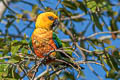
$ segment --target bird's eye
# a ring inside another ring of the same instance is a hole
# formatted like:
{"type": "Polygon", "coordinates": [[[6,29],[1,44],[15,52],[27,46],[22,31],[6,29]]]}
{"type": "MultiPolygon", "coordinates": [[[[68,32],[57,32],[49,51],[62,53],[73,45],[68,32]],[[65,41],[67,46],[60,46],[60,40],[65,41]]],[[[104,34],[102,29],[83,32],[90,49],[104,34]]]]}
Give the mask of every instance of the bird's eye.
{"type": "Polygon", "coordinates": [[[47,17],[51,20],[53,20],[55,19],[51,16],[49,16],[47,17]]]}

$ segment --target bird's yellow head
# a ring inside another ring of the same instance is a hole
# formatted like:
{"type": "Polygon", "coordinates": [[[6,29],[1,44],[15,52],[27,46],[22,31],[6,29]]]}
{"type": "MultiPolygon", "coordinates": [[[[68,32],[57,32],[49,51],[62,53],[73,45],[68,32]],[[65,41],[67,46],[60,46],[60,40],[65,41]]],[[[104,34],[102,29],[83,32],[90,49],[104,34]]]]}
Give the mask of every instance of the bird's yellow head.
{"type": "Polygon", "coordinates": [[[44,29],[51,30],[53,26],[54,26],[59,23],[58,22],[57,19],[59,18],[52,12],[44,12],[46,13],[42,13],[39,15],[38,16],[36,20],[36,25],[35,23],[36,28],[40,28],[44,29]]]}

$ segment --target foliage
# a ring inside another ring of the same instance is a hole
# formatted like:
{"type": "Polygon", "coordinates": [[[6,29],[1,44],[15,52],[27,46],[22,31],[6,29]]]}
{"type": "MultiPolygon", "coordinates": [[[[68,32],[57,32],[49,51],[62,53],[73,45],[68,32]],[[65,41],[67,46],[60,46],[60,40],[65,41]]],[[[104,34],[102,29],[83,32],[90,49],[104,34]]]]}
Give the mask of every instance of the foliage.
{"type": "Polygon", "coordinates": [[[30,39],[30,34],[34,28],[34,26],[33,25],[37,15],[42,11],[42,12],[51,11],[56,13],[59,17],[60,26],[59,26],[54,30],[57,34],[59,32],[65,34],[63,35],[69,37],[66,39],[62,39],[63,45],[65,52],[69,53],[73,56],[75,60],[72,60],[79,65],[85,64],[86,67],[90,69],[97,78],[101,80],[103,79],[96,71],[98,70],[91,69],[93,68],[89,65],[86,64],[91,64],[100,65],[105,72],[105,79],[109,79],[108,78],[117,80],[120,79],[120,45],[118,48],[119,43],[120,33],[119,27],[120,21],[120,15],[119,11],[120,1],[118,0],[113,1],[111,0],[82,0],[84,1],[76,0],[55,0],[55,2],[47,0],[34,0],[33,3],[31,0],[11,0],[8,5],[2,0],[0,1],[2,3],[6,6],[6,8],[0,20],[0,75],[0,79],[10,80],[27,79],[25,78],[30,79],[36,79],[40,78],[39,75],[35,76],[38,71],[42,68],[46,68],[48,70],[47,71],[41,78],[44,76],[48,78],[53,80],[57,78],[63,80],[76,80],[77,78],[82,79],[82,78],[86,78],[88,77],[84,75],[87,73],[83,70],[80,70],[68,67],[65,71],[63,67],[63,65],[60,70],[56,68],[53,68],[49,67],[50,71],[46,67],[46,65],[42,66],[38,66],[40,65],[39,60],[33,53],[30,49],[28,45],[29,37],[30,39]],[[113,44],[116,40],[118,44],[113,44]],[[34,1],[36,2],[35,4],[34,1]],[[21,6],[22,3],[22,8],[21,6]]]}

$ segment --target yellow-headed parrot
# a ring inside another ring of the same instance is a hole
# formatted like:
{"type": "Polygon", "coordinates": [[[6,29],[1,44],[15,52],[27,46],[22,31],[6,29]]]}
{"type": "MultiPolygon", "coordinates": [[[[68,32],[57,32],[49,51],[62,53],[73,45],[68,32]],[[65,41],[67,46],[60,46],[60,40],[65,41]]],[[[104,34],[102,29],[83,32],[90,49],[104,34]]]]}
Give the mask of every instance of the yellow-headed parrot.
{"type": "MultiPolygon", "coordinates": [[[[40,13],[42,14],[38,15],[37,20],[36,18],[35,28],[32,34],[31,39],[29,43],[32,50],[37,56],[37,57],[42,58],[46,57],[45,56],[45,54],[49,53],[52,49],[53,50],[57,49],[62,48],[62,44],[61,41],[57,36],[55,32],[53,32],[53,27],[57,25],[58,25],[58,17],[52,12],[47,12],[43,13],[40,13]]],[[[52,56],[63,60],[66,60],[65,58],[69,59],[67,61],[72,65],[74,66],[72,62],[70,62],[69,58],[64,55],[63,53],[57,52],[53,52],[48,56],[52,56]]],[[[82,67],[81,68],[82,70],[82,67]]]]}

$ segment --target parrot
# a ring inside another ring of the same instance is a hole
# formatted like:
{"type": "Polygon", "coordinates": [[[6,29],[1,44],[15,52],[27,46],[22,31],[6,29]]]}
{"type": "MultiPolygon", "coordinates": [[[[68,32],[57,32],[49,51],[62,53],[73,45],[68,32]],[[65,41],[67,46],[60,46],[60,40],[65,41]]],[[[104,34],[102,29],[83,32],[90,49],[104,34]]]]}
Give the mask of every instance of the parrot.
{"type": "MultiPolygon", "coordinates": [[[[29,43],[30,47],[33,52],[34,53],[35,53],[38,58],[44,58],[46,54],[50,52],[52,50],[53,50],[57,49],[62,48],[62,43],[60,39],[58,38],[57,34],[53,31],[53,27],[57,26],[59,25],[58,16],[56,15],[52,12],[45,12],[40,14],[37,16],[37,18],[35,24],[35,28],[33,32],[32,33],[31,39],[30,39],[29,43]]],[[[68,57],[64,54],[60,52],[52,52],[49,56],[58,58],[64,60],[68,62],[72,65],[74,66],[75,65],[71,62],[70,61],[68,57]]],[[[52,62],[56,62],[54,61],[50,61],[50,60],[46,63],[48,64],[52,62]]],[[[84,69],[82,66],[81,69],[84,69]]]]}

